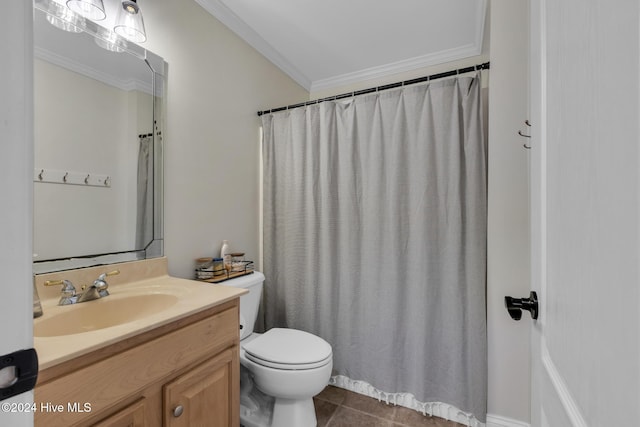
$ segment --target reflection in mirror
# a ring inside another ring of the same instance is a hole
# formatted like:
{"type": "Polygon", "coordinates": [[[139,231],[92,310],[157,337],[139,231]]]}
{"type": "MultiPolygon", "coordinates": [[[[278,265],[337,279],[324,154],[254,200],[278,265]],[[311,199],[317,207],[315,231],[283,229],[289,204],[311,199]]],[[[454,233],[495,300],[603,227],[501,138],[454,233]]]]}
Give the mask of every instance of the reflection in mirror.
{"type": "Polygon", "coordinates": [[[165,63],[160,57],[107,31],[93,22],[75,16],[64,5],[52,0],[35,0],[34,45],[34,138],[35,144],[34,195],[34,273],[61,270],[162,256],[162,134],[165,63]]]}

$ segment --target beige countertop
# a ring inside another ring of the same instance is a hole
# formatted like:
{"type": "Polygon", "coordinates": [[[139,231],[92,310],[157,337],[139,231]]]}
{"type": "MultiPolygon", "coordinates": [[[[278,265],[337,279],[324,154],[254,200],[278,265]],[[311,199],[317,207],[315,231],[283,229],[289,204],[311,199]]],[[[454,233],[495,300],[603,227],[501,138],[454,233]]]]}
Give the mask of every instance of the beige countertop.
{"type": "Polygon", "coordinates": [[[34,345],[38,354],[40,371],[153,329],[234,299],[247,292],[243,289],[172,277],[167,274],[166,257],[152,260],[139,261],[34,276],[44,314],[34,321],[34,345]],[[120,275],[108,277],[110,295],[97,300],[59,307],[60,286],[44,287],[45,280],[71,279],[79,293],[82,285],[93,281],[100,273],[120,269],[120,275]],[[82,329],[86,323],[90,330],[62,335],[51,333],[49,327],[69,327],[72,332],[82,329]]]}

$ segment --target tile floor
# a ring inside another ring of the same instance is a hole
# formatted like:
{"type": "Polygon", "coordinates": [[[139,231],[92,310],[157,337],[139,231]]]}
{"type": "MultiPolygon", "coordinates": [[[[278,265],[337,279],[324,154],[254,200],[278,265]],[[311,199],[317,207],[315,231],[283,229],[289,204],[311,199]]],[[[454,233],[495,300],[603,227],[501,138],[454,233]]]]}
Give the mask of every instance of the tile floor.
{"type": "Polygon", "coordinates": [[[463,425],[436,417],[425,416],[416,411],[399,406],[388,405],[375,399],[337,387],[329,386],[315,398],[314,401],[318,423],[318,427],[459,427],[463,425]]]}

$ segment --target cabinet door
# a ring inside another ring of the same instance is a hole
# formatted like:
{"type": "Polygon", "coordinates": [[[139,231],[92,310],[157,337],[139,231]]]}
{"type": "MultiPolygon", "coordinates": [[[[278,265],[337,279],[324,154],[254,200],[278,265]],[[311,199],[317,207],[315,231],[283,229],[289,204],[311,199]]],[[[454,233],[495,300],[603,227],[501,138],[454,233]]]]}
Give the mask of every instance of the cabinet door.
{"type": "Polygon", "coordinates": [[[206,361],[189,372],[166,384],[164,388],[164,425],[168,427],[186,427],[193,426],[222,427],[237,426],[239,422],[239,369],[237,352],[235,348],[224,351],[217,356],[206,361]]]}
{"type": "Polygon", "coordinates": [[[148,425],[146,421],[145,410],[145,404],[144,397],[131,405],[96,424],[95,427],[147,427],[148,425]]]}

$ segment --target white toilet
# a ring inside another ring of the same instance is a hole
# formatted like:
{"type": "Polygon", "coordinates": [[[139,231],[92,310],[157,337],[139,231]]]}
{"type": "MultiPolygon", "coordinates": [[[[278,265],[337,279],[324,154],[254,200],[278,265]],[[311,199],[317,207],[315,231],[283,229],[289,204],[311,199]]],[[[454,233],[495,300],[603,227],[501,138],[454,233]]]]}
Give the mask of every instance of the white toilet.
{"type": "Polygon", "coordinates": [[[315,427],[317,423],[313,401],[313,397],[319,393],[327,386],[332,370],[332,349],[329,343],[315,335],[295,329],[273,328],[262,334],[254,333],[254,327],[258,312],[265,276],[257,271],[252,274],[223,282],[222,285],[249,289],[249,293],[240,297],[240,325],[241,401],[241,425],[248,427],[315,427]]]}

